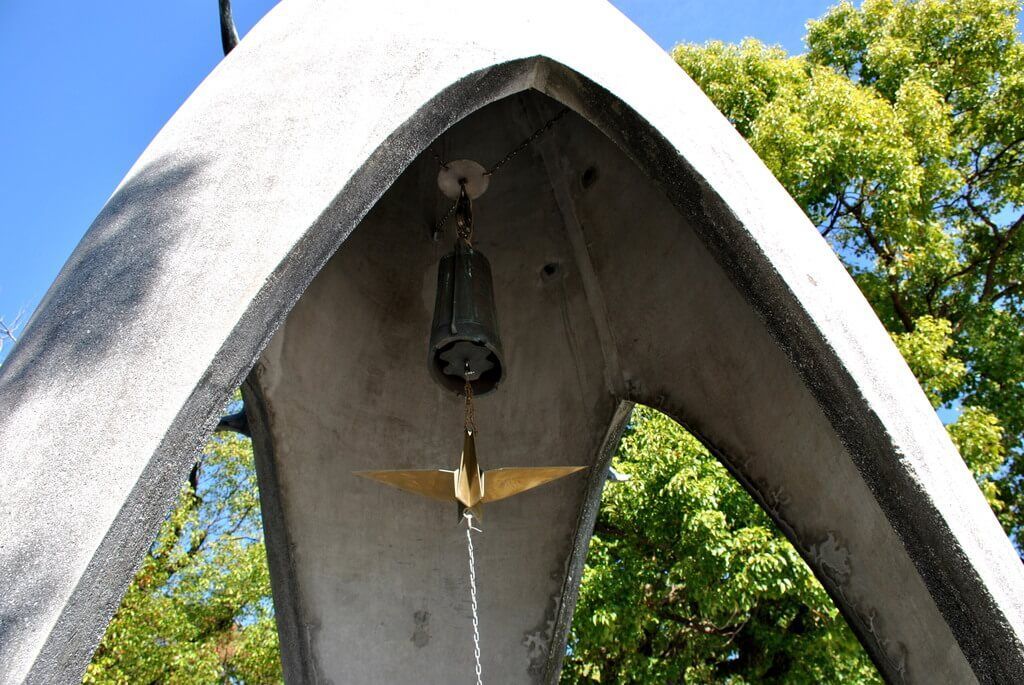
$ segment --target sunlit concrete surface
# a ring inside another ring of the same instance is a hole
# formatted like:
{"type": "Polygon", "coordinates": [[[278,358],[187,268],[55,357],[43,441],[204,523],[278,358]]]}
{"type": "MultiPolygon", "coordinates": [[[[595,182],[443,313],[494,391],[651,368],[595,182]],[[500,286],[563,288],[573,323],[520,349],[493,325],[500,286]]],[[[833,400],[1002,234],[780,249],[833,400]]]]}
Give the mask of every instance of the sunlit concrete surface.
{"type": "Polygon", "coordinates": [[[509,376],[500,389],[477,405],[483,466],[589,463],[595,469],[489,508],[479,547],[484,670],[507,683],[555,680],[606,457],[631,401],[653,404],[692,429],[752,492],[809,561],[888,680],[919,683],[1024,682],[1022,567],[905,363],[828,246],[742,139],[668,56],[611,7],[595,0],[468,6],[452,15],[446,3],[332,3],[286,0],[255,28],[172,118],[123,181],[68,262],[0,372],[0,464],[9,478],[0,507],[0,661],[4,682],[69,682],[78,678],[226,398],[243,380],[253,423],[286,678],[291,682],[444,682],[472,670],[464,550],[453,510],[349,476],[357,468],[453,467],[457,459],[461,406],[429,379],[425,355],[436,261],[450,245],[451,234],[434,243],[429,226],[447,208],[436,191],[437,153],[492,163],[564,105],[573,111],[499,173],[477,205],[478,244],[491,260],[509,376]]]}

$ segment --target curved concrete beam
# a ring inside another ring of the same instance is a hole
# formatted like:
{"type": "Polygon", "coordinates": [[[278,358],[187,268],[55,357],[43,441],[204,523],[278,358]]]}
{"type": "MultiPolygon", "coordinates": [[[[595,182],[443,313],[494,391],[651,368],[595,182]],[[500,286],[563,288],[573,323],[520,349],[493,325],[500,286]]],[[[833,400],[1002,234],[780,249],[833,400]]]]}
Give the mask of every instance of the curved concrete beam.
{"type": "MultiPolygon", "coordinates": [[[[0,655],[4,682],[67,682],[78,677],[220,409],[309,283],[395,179],[440,133],[487,104],[532,87],[569,106],[609,141],[650,183],[634,187],[654,207],[657,272],[666,278],[649,284],[662,297],[623,303],[616,289],[616,241],[599,240],[590,261],[588,302],[609,321],[601,335],[611,395],[659,405],[701,435],[783,526],[845,612],[888,680],[1024,682],[1024,582],[1021,565],[910,373],[854,284],[792,200],[703,94],[656,45],[602,1],[471,6],[449,15],[447,3],[327,3],[287,0],[263,20],[182,106],[119,186],[47,294],[0,373],[0,462],[10,481],[0,506],[0,655]],[[670,296],[700,314],[702,304],[679,274],[691,264],[707,292],[724,292],[721,310],[704,311],[710,333],[767,341],[746,359],[692,339],[670,296]],[[715,385],[722,377],[753,392],[729,398],[715,385]],[[628,332],[659,328],[655,346],[633,342],[628,332]],[[708,353],[705,364],[681,352],[695,349],[708,353]],[[564,30],[585,21],[585,39],[564,30]],[[837,486],[849,485],[847,497],[831,498],[837,486]],[[897,568],[895,590],[886,568],[897,568]]],[[[609,197],[587,200],[562,190],[563,207],[600,235],[614,229],[601,216],[622,216],[609,197]]]]}

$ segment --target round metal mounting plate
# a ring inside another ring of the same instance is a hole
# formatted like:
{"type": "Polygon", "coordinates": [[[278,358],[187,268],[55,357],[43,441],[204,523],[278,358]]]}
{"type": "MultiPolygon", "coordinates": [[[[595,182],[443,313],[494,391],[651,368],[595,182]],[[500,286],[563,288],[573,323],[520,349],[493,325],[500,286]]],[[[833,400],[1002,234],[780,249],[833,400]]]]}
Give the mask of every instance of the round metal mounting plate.
{"type": "Polygon", "coordinates": [[[459,198],[461,184],[465,184],[468,196],[472,199],[476,199],[486,191],[489,184],[490,177],[483,166],[472,160],[463,159],[447,162],[441,169],[438,175],[438,187],[445,196],[454,201],[459,198]]]}

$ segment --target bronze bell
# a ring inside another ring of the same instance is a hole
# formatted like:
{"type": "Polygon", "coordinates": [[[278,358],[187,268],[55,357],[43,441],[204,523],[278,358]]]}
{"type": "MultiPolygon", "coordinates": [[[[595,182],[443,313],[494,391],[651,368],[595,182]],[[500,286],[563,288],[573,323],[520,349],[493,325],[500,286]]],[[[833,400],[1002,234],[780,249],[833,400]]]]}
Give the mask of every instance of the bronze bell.
{"type": "Polygon", "coordinates": [[[499,339],[490,265],[485,256],[463,240],[457,240],[454,250],[441,259],[438,269],[437,291],[430,340],[430,369],[434,379],[445,388],[461,394],[467,381],[471,384],[473,394],[482,395],[494,390],[502,379],[504,371],[502,344],[499,339]]]}

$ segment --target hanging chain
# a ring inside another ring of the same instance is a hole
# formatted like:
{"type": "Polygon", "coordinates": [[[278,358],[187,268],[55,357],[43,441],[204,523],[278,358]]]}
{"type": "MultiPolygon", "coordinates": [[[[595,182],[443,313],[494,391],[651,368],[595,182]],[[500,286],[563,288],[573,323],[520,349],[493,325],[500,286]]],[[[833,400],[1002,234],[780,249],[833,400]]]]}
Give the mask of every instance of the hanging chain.
{"type": "Polygon", "coordinates": [[[476,579],[474,550],[471,533],[472,530],[481,531],[474,527],[472,522],[473,516],[467,509],[463,514],[467,524],[466,535],[469,566],[470,589],[472,616],[476,685],[482,685],[482,676],[478,613],[476,579]]]}
{"type": "Polygon", "coordinates": [[[473,226],[472,205],[472,201],[467,192],[465,183],[461,183],[460,195],[455,206],[457,233],[459,239],[463,240],[467,246],[472,246],[473,226]]]}
{"type": "Polygon", "coordinates": [[[502,159],[490,169],[485,172],[485,175],[492,175],[505,164],[526,148],[547,131],[570,110],[564,108],[542,126],[535,131],[518,146],[512,150],[502,159]]]}
{"type": "MultiPolygon", "coordinates": [[[[503,158],[488,170],[484,171],[485,176],[493,175],[503,166],[542,135],[553,127],[555,123],[563,117],[570,109],[564,108],[553,117],[535,131],[518,146],[512,150],[503,158]]],[[[435,234],[441,233],[445,225],[452,215],[456,213],[462,201],[461,195],[451,206],[442,218],[435,224],[435,234]]],[[[447,164],[436,151],[432,149],[432,154],[442,169],[447,169],[447,164]]]]}
{"type": "Polygon", "coordinates": [[[473,393],[471,383],[467,380],[464,385],[465,403],[465,407],[464,426],[465,430],[475,434],[477,430],[475,422],[475,409],[473,399],[473,393]]]}
{"type": "Polygon", "coordinates": [[[438,163],[441,169],[447,169],[447,163],[442,159],[440,155],[436,150],[432,148],[431,151],[432,155],[438,163]]]}
{"type": "Polygon", "coordinates": [[[457,201],[451,205],[444,215],[435,225],[434,234],[440,234],[443,230],[445,225],[455,212],[458,206],[458,201],[457,201]]]}

